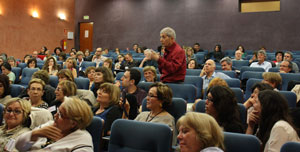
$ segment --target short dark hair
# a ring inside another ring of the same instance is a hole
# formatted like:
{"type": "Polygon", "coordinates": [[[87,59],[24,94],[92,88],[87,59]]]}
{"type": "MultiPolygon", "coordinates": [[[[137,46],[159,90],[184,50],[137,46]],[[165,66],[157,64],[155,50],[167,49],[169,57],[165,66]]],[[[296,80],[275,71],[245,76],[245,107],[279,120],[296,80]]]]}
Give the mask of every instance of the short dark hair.
{"type": "Polygon", "coordinates": [[[12,69],[11,65],[7,62],[4,62],[1,66],[2,68],[2,66],[6,68],[7,70],[11,71],[12,69]]]}
{"type": "Polygon", "coordinates": [[[35,62],[35,69],[37,66],[37,62],[36,58],[30,58],[27,63],[27,67],[29,67],[29,65],[31,62],[35,62]]]}
{"type": "Polygon", "coordinates": [[[141,74],[139,70],[131,68],[132,69],[127,69],[126,72],[127,70],[130,74],[130,80],[133,80],[131,79],[135,80],[135,85],[137,85],[141,79],[141,74]]]}
{"type": "Polygon", "coordinates": [[[275,57],[278,55],[276,54],[281,54],[283,58],[284,54],[282,51],[278,51],[275,53],[275,57]]]}
{"type": "Polygon", "coordinates": [[[273,90],[273,87],[266,83],[265,83],[260,82],[256,83],[252,86],[251,91],[253,92],[255,89],[256,87],[259,91],[268,90],[273,90]]]}
{"type": "Polygon", "coordinates": [[[34,72],[32,76],[32,78],[37,78],[43,80],[46,85],[50,83],[49,82],[50,77],[47,71],[45,70],[39,70],[35,72],[34,72]]]}
{"type": "Polygon", "coordinates": [[[10,84],[8,76],[7,76],[4,74],[0,74],[0,84],[1,82],[4,88],[4,90],[3,95],[0,95],[1,98],[3,98],[8,95],[10,94],[10,84]]]}

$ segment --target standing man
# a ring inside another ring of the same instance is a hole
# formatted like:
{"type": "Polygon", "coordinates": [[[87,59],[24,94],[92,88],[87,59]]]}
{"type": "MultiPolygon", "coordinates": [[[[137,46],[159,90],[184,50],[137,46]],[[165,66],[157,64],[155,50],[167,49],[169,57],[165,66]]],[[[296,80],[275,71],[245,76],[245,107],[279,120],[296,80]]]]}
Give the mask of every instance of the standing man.
{"type": "Polygon", "coordinates": [[[166,27],[160,31],[160,41],[163,47],[165,47],[165,52],[162,58],[160,55],[153,51],[151,55],[152,59],[158,62],[158,66],[159,70],[162,74],[160,78],[163,83],[180,83],[184,82],[186,71],[186,62],[185,51],[175,42],[176,36],[175,30],[169,27],[166,27]]]}

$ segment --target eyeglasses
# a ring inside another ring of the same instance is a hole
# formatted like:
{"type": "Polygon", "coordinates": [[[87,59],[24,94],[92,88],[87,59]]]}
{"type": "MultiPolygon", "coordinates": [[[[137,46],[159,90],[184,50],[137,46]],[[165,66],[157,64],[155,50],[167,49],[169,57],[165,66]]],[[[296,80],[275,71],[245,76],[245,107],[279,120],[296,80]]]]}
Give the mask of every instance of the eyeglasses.
{"type": "Polygon", "coordinates": [[[213,102],[213,98],[207,97],[207,100],[211,102],[213,102]]]}
{"type": "Polygon", "coordinates": [[[280,67],[289,67],[285,65],[284,65],[280,65],[280,67]]]}
{"type": "Polygon", "coordinates": [[[59,118],[64,119],[70,119],[65,117],[64,117],[58,109],[57,112],[58,113],[56,113],[59,118]]]}
{"type": "Polygon", "coordinates": [[[156,98],[159,97],[152,94],[147,94],[148,97],[152,98],[156,98]]]}
{"type": "Polygon", "coordinates": [[[17,110],[8,109],[4,109],[6,110],[4,111],[7,115],[8,114],[12,112],[13,112],[14,115],[18,115],[22,113],[24,111],[20,110],[15,109],[17,110]]]}
{"type": "Polygon", "coordinates": [[[34,91],[43,91],[43,89],[39,88],[32,88],[29,90],[34,91]]]}

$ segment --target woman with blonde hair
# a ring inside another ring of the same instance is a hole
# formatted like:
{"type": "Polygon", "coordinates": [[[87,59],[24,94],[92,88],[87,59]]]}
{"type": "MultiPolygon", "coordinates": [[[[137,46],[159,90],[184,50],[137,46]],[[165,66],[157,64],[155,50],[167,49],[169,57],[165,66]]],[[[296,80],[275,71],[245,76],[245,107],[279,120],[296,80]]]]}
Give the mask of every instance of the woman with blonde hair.
{"type": "Polygon", "coordinates": [[[51,121],[34,130],[27,133],[21,135],[16,142],[16,148],[20,151],[28,151],[42,149],[45,151],[55,151],[74,152],[78,151],[93,152],[93,144],[91,135],[84,129],[92,122],[93,115],[91,110],[87,103],[83,101],[76,97],[68,97],[61,105],[58,110],[54,117],[54,121],[51,121]]]}
{"type": "Polygon", "coordinates": [[[18,136],[28,131],[29,131],[28,125],[29,127],[29,115],[31,111],[31,103],[26,100],[25,100],[18,98],[12,98],[7,101],[7,103],[5,109],[4,108],[3,116],[5,123],[4,125],[0,127],[0,151],[16,151],[13,146],[11,146],[12,142],[17,139],[18,136]]]}
{"type": "Polygon", "coordinates": [[[191,59],[195,59],[194,51],[192,47],[188,47],[184,50],[186,50],[186,62],[188,63],[191,59]]]}
{"type": "Polygon", "coordinates": [[[201,113],[192,112],[188,112],[178,120],[177,125],[177,127],[179,131],[177,138],[179,140],[180,150],[182,152],[206,152],[211,151],[218,152],[222,152],[225,150],[224,143],[224,137],[223,132],[221,128],[213,117],[207,114],[201,113]]]}
{"type": "Polygon", "coordinates": [[[57,63],[54,57],[52,56],[48,58],[47,59],[42,69],[42,70],[46,70],[49,74],[50,75],[56,76],[58,71],[58,68],[57,63]]]}

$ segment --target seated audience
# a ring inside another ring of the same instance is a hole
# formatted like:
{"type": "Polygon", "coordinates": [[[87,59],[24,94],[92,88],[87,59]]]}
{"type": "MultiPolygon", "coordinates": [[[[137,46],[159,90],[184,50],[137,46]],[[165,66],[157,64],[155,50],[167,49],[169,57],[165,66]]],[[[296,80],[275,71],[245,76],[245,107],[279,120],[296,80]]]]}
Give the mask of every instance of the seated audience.
{"type": "Polygon", "coordinates": [[[8,101],[8,99],[12,98],[10,94],[11,90],[10,89],[10,85],[9,78],[4,74],[0,74],[0,104],[6,105],[7,101],[8,101]]]}
{"type": "Polygon", "coordinates": [[[120,69],[124,70],[134,67],[138,67],[139,66],[138,62],[133,59],[132,54],[128,53],[125,55],[125,62],[122,64],[121,65],[120,69]]]}
{"type": "Polygon", "coordinates": [[[143,81],[148,82],[156,82],[157,80],[157,75],[155,67],[151,66],[147,66],[143,68],[144,79],[146,79],[143,81]]]}
{"type": "Polygon", "coordinates": [[[204,52],[203,48],[202,50],[199,43],[195,43],[193,46],[194,53],[203,52],[204,52]]]}
{"type": "Polygon", "coordinates": [[[291,116],[289,114],[289,110],[288,103],[284,96],[282,96],[279,92],[271,90],[266,90],[259,92],[257,103],[256,101],[254,105],[254,110],[250,113],[248,127],[246,133],[249,134],[254,134],[254,128],[257,124],[259,128],[256,135],[260,140],[263,146],[261,146],[264,150],[264,152],[277,151],[279,152],[282,145],[288,142],[299,142],[299,134],[298,129],[294,127],[291,116]]]}
{"type": "Polygon", "coordinates": [[[46,46],[42,46],[42,47],[39,51],[39,55],[45,55],[45,51],[48,50],[46,46]]]}
{"type": "Polygon", "coordinates": [[[275,58],[276,56],[275,61],[273,61],[276,65],[276,66],[282,62],[283,61],[284,53],[281,51],[277,51],[275,54],[275,58]]]}
{"type": "Polygon", "coordinates": [[[255,51],[254,50],[252,58],[249,60],[249,67],[253,62],[257,62],[257,60],[258,62],[257,57],[258,59],[257,54],[259,52],[255,51]]]}
{"type": "Polygon", "coordinates": [[[34,130],[21,135],[16,142],[16,148],[20,151],[38,150],[41,149],[44,151],[70,151],[77,152],[81,151],[88,152],[93,152],[93,141],[91,135],[84,129],[91,123],[93,116],[92,112],[90,108],[86,103],[79,99],[75,97],[69,97],[71,98],[66,98],[65,102],[60,106],[57,112],[54,117],[54,121],[55,122],[51,121],[34,130]]]}
{"type": "Polygon", "coordinates": [[[37,66],[37,62],[36,58],[31,58],[27,60],[27,67],[30,68],[39,68],[37,66]]]}
{"type": "Polygon", "coordinates": [[[192,60],[189,60],[187,67],[189,69],[198,69],[198,65],[196,60],[194,59],[190,59],[192,60]]]}
{"type": "Polygon", "coordinates": [[[257,54],[258,62],[255,62],[251,63],[250,67],[259,67],[264,69],[266,73],[267,72],[268,72],[271,67],[272,69],[272,64],[269,62],[264,60],[266,60],[266,52],[263,50],[259,50],[257,54]]]}
{"type": "Polygon", "coordinates": [[[82,51],[78,51],[76,54],[76,57],[79,69],[77,70],[82,71],[82,64],[84,60],[83,53],[82,51]]]}
{"type": "Polygon", "coordinates": [[[63,80],[67,80],[75,82],[74,81],[74,77],[72,73],[69,69],[64,69],[60,70],[57,74],[57,75],[59,82],[63,80]]]}
{"type": "Polygon", "coordinates": [[[50,50],[46,50],[45,53],[45,58],[44,56],[43,61],[44,61],[48,60],[46,59],[52,56],[51,55],[50,50]]]}
{"type": "Polygon", "coordinates": [[[43,101],[42,97],[44,93],[45,84],[43,80],[35,78],[34,78],[29,82],[27,91],[29,96],[29,100],[31,103],[31,104],[33,107],[42,108],[48,109],[48,104],[44,101],[43,101]]]}
{"type": "Polygon", "coordinates": [[[56,98],[55,101],[52,102],[49,109],[48,110],[54,115],[57,111],[60,106],[64,101],[66,99],[65,97],[75,96],[77,91],[77,87],[75,83],[71,81],[67,80],[63,80],[59,82],[55,91],[56,98]]]}
{"type": "Polygon", "coordinates": [[[59,56],[61,52],[63,52],[61,48],[60,47],[56,47],[54,50],[54,56],[57,57],[59,56]]]}
{"type": "Polygon", "coordinates": [[[218,123],[224,130],[224,131],[229,132],[244,133],[244,129],[240,119],[240,114],[238,109],[237,100],[234,93],[230,88],[222,86],[212,86],[214,87],[208,89],[205,109],[207,114],[208,114],[215,118],[218,123]]]}
{"type": "MultiPolygon", "coordinates": [[[[298,65],[294,62],[292,62],[293,60],[293,53],[289,51],[288,51],[284,53],[284,61],[290,61],[292,64],[292,70],[296,73],[300,72],[299,71],[298,65]]],[[[280,68],[280,64],[277,64],[277,68],[279,66],[280,68]]]]}
{"type": "Polygon", "coordinates": [[[194,51],[192,47],[187,47],[186,49],[185,47],[186,57],[186,62],[188,62],[192,59],[195,59],[194,51]]]}
{"type": "Polygon", "coordinates": [[[109,69],[113,72],[113,64],[112,59],[108,58],[105,60],[104,59],[103,66],[109,69]]]}
{"type": "Polygon", "coordinates": [[[12,143],[22,134],[29,131],[29,115],[31,111],[31,106],[29,101],[18,98],[12,98],[7,101],[6,107],[4,109],[3,116],[5,124],[0,127],[0,151],[4,152],[5,151],[17,151],[12,143]]]}
{"type": "Polygon", "coordinates": [[[293,69],[292,71],[293,65],[291,61],[289,61],[285,60],[281,62],[279,66],[280,67],[279,72],[282,73],[294,73],[293,69]]]}
{"type": "Polygon", "coordinates": [[[151,66],[155,66],[153,67],[158,68],[158,64],[157,61],[151,59],[151,52],[155,50],[150,49],[146,49],[144,52],[144,56],[145,56],[144,58],[139,65],[139,67],[143,68],[141,67],[151,66]]]}
{"type": "MultiPolygon", "coordinates": [[[[173,96],[171,88],[165,84],[159,82],[151,85],[146,99],[147,99],[147,103],[146,107],[151,111],[146,111],[142,112],[137,116],[135,120],[138,121],[148,122],[157,123],[162,123],[167,125],[172,129],[173,133],[173,140],[172,145],[176,145],[176,136],[175,121],[173,116],[166,111],[166,110],[172,103],[172,96],[173,96]]],[[[130,107],[128,103],[124,106],[126,112],[129,113],[130,107]]],[[[123,118],[127,118],[125,114],[123,112],[123,118]]]]}
{"type": "Polygon", "coordinates": [[[95,70],[96,68],[92,66],[91,66],[87,68],[86,67],[85,74],[86,76],[89,80],[89,88],[90,90],[94,82],[95,72],[95,70]]]}
{"type": "Polygon", "coordinates": [[[221,45],[219,44],[217,45],[216,45],[213,52],[209,52],[205,57],[205,60],[211,59],[215,61],[216,62],[220,62],[220,60],[224,57],[224,53],[222,52],[221,45]]]}
{"type": "Polygon", "coordinates": [[[10,64],[8,62],[4,62],[1,66],[1,70],[3,74],[6,74],[4,75],[8,76],[10,84],[13,84],[16,78],[15,74],[12,72],[12,68],[10,64]]]}
{"type": "Polygon", "coordinates": [[[222,70],[225,71],[232,71],[233,69],[232,65],[232,61],[229,57],[225,57],[221,59],[220,63],[222,67],[222,70]]]}
{"type": "Polygon", "coordinates": [[[74,78],[78,77],[77,76],[77,70],[76,69],[77,63],[75,59],[71,57],[69,57],[66,61],[66,68],[70,70],[71,71],[74,78]]]}
{"type": "Polygon", "coordinates": [[[70,51],[70,54],[69,52],[70,57],[76,59],[76,51],[70,51]]]}
{"type": "Polygon", "coordinates": [[[209,83],[213,78],[218,77],[224,79],[232,79],[229,76],[221,72],[215,72],[216,66],[214,61],[210,59],[206,61],[204,67],[201,72],[199,76],[203,78],[203,89],[206,89],[209,83]]]}
{"type": "Polygon", "coordinates": [[[92,85],[91,90],[92,91],[93,91],[95,97],[97,97],[97,92],[101,85],[102,84],[106,82],[108,83],[112,83],[114,82],[114,78],[112,73],[111,70],[105,67],[99,67],[95,69],[94,80],[94,85],[92,85]]]}
{"type": "Polygon", "coordinates": [[[114,120],[115,120],[122,117],[122,111],[119,106],[120,96],[120,90],[118,87],[111,83],[102,83],[97,91],[98,96],[97,97],[97,103],[95,107],[97,107],[93,110],[95,115],[103,119],[104,120],[104,124],[103,135],[105,136],[110,135],[110,132],[111,126],[114,120]]]}
{"type": "Polygon", "coordinates": [[[96,63],[96,67],[98,67],[101,62],[102,64],[105,60],[106,59],[108,58],[102,55],[102,48],[97,48],[95,54],[92,58],[92,62],[95,62],[96,63]]]}
{"type": "Polygon", "coordinates": [[[17,67],[17,63],[14,57],[12,56],[11,56],[7,58],[7,62],[12,66],[10,67],[17,67]]]}
{"type": "Polygon", "coordinates": [[[28,64],[28,60],[32,57],[30,56],[32,55],[26,54],[24,57],[23,61],[21,62],[24,63],[28,64]]]}
{"type": "Polygon", "coordinates": [[[122,82],[122,86],[123,90],[122,89],[122,94],[131,94],[135,96],[137,101],[138,107],[142,104],[142,101],[147,95],[146,91],[145,91],[137,86],[141,79],[141,73],[136,69],[130,69],[126,70],[122,78],[121,77],[122,82]]]}
{"type": "Polygon", "coordinates": [[[125,61],[124,60],[124,55],[123,54],[119,54],[118,57],[117,62],[115,64],[115,70],[120,70],[122,63],[123,65],[125,61]]]}
{"type": "Polygon", "coordinates": [[[262,74],[264,80],[263,81],[263,82],[268,84],[274,88],[276,90],[281,89],[282,79],[279,73],[271,72],[264,72],[263,75],[262,74]]]}
{"type": "Polygon", "coordinates": [[[49,75],[56,76],[58,71],[58,68],[57,63],[55,59],[55,57],[49,57],[45,62],[43,67],[42,69],[47,71],[49,74],[49,75]]]}
{"type": "Polygon", "coordinates": [[[245,53],[245,48],[241,45],[239,45],[236,49],[236,50],[240,50],[242,53],[242,58],[245,58],[247,55],[246,51],[245,53]]]}
{"type": "Polygon", "coordinates": [[[241,50],[236,50],[235,53],[235,58],[233,60],[240,61],[244,60],[242,59],[243,53],[241,50]]]}
{"type": "Polygon", "coordinates": [[[0,56],[0,67],[5,61],[6,63],[6,61],[3,56],[0,56]]]}
{"type": "Polygon", "coordinates": [[[90,54],[90,52],[87,48],[87,50],[85,50],[84,55],[84,60],[87,61],[91,61],[92,57],[90,54]]]}
{"type": "Polygon", "coordinates": [[[63,52],[61,52],[58,57],[58,61],[62,61],[64,63],[67,57],[65,53],[63,52]]]}
{"type": "Polygon", "coordinates": [[[178,120],[177,125],[176,125],[179,131],[177,138],[179,142],[180,148],[180,152],[222,152],[225,150],[224,141],[224,137],[222,129],[218,124],[214,118],[207,114],[192,112],[188,112],[178,120]]]}

